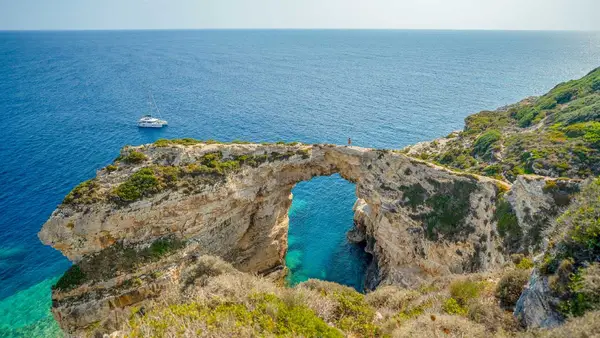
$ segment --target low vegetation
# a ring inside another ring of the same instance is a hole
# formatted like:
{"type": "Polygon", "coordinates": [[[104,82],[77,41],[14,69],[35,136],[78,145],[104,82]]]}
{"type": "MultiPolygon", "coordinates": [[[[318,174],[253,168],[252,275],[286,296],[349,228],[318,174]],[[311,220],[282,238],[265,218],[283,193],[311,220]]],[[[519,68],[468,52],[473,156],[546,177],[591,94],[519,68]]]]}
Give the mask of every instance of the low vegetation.
{"type": "Polygon", "coordinates": [[[529,269],[516,269],[514,270],[509,270],[504,273],[497,286],[495,292],[495,294],[499,301],[501,306],[513,310],[529,279],[530,271],[529,269]]]}
{"type": "MultiPolygon", "coordinates": [[[[180,139],[160,139],[154,142],[154,145],[158,147],[166,147],[170,146],[179,145],[187,146],[199,144],[251,144],[252,142],[241,140],[234,140],[230,142],[225,142],[219,141],[212,139],[204,140],[200,140],[192,138],[182,138],[180,139]]],[[[287,145],[292,146],[299,145],[299,142],[292,142],[279,141],[275,142],[261,142],[262,145],[287,145]]]]}
{"type": "Polygon", "coordinates": [[[438,280],[435,287],[410,290],[395,286],[383,286],[365,296],[352,289],[335,283],[316,280],[310,280],[291,288],[278,286],[266,279],[239,272],[218,258],[202,256],[197,259],[200,274],[196,276],[196,288],[186,289],[183,294],[177,291],[131,311],[130,319],[120,329],[125,336],[132,337],[302,337],[456,337],[555,337],[568,332],[593,332],[600,327],[600,322],[593,322],[593,318],[597,318],[597,313],[593,312],[574,322],[553,330],[523,330],[508,311],[503,310],[494,299],[495,284],[493,275],[473,275],[473,279],[447,280],[438,280]],[[587,331],[578,330],[573,323],[583,326],[587,331]]]}
{"type": "Polygon", "coordinates": [[[548,276],[549,284],[554,294],[560,301],[558,310],[567,316],[581,316],[589,311],[600,309],[600,270],[598,266],[600,259],[600,179],[596,179],[587,185],[564,214],[560,216],[557,222],[557,230],[552,239],[552,246],[545,255],[539,267],[542,274],[548,276]]]}
{"type": "Polygon", "coordinates": [[[204,141],[205,142],[191,138],[182,138],[180,139],[160,139],[154,142],[154,145],[158,147],[165,147],[173,145],[179,145],[188,146],[203,143],[211,144],[220,143],[220,142],[212,140],[204,141]]]}
{"type": "MultiPolygon", "coordinates": [[[[503,239],[504,248],[509,252],[518,252],[523,241],[523,231],[520,226],[516,215],[512,207],[502,194],[496,201],[496,208],[494,218],[497,223],[497,229],[499,234],[503,239]]],[[[531,241],[526,240],[527,244],[531,241]]]]}
{"type": "Polygon", "coordinates": [[[458,180],[448,183],[442,183],[432,180],[431,182],[436,188],[436,194],[429,197],[425,200],[425,205],[429,206],[429,210],[426,214],[419,216],[423,219],[427,238],[431,240],[436,240],[442,237],[454,239],[464,238],[474,231],[473,227],[465,221],[470,209],[470,194],[476,190],[476,184],[469,180],[458,180]]]}
{"type": "Polygon", "coordinates": [[[99,194],[99,185],[96,179],[92,179],[83,182],[78,185],[64,198],[63,203],[68,205],[85,204],[91,204],[101,200],[101,196],[99,194]]]}
{"type": "MultiPolygon", "coordinates": [[[[207,153],[196,161],[185,166],[175,166],[151,164],[139,169],[133,169],[133,173],[123,182],[109,191],[102,189],[97,179],[87,180],[76,187],[63,199],[63,204],[75,206],[89,205],[107,199],[119,205],[126,205],[137,200],[154,195],[168,188],[174,189],[183,188],[185,192],[192,193],[197,188],[207,184],[214,184],[223,180],[229,174],[241,170],[244,166],[257,167],[264,163],[285,160],[297,155],[304,159],[310,158],[310,149],[289,149],[282,152],[271,152],[267,154],[254,154],[232,156],[224,159],[222,152],[218,151],[207,153]]],[[[117,163],[141,164],[147,161],[148,157],[140,151],[132,150],[127,155],[118,157],[115,164],[108,165],[105,170],[109,173],[121,170],[117,163]]],[[[175,144],[188,146],[202,142],[197,140],[185,138],[185,139],[166,140],[162,139],[155,142],[155,147],[164,147],[175,144]]],[[[284,145],[298,145],[295,141],[284,145]]],[[[212,141],[203,141],[204,144],[212,141]]]]}
{"type": "Polygon", "coordinates": [[[86,277],[79,266],[75,264],[70,267],[57,282],[52,288],[62,290],[68,290],[83,283],[86,277]]]}
{"type": "Polygon", "coordinates": [[[457,135],[450,138],[441,147],[439,142],[432,142],[428,148],[412,155],[451,167],[496,178],[512,181],[520,174],[537,174],[545,176],[558,177],[583,178],[600,174],[600,67],[582,78],[560,84],[541,97],[528,99],[497,111],[485,111],[466,117],[464,130],[457,135]]]}
{"type": "Polygon", "coordinates": [[[130,152],[126,156],[120,157],[119,160],[125,163],[132,164],[139,164],[147,160],[147,156],[141,152],[135,150],[130,152]]]}
{"type": "Polygon", "coordinates": [[[113,190],[113,200],[121,202],[132,202],[145,196],[149,196],[159,191],[159,180],[152,168],[143,168],[136,172],[126,181],[113,190]]]}
{"type": "Polygon", "coordinates": [[[184,247],[185,243],[181,240],[173,237],[159,238],[149,246],[141,248],[131,247],[125,247],[119,243],[115,244],[70,267],[57,282],[52,288],[63,291],[67,291],[76,287],[88,281],[103,280],[114,277],[118,273],[125,273],[130,272],[141,266],[158,260],[171,254],[184,247]]]}

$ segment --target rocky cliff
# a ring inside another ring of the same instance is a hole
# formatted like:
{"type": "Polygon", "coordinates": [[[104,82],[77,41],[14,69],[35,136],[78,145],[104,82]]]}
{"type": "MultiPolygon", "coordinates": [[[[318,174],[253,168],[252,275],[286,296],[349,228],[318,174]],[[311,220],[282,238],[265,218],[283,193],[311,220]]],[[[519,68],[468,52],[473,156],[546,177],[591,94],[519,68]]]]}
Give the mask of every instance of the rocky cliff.
{"type": "Polygon", "coordinates": [[[503,264],[507,255],[497,228],[497,202],[510,185],[494,179],[458,173],[417,160],[393,151],[329,145],[279,144],[232,144],[206,143],[189,140],[174,140],[136,147],[125,147],[116,161],[98,172],[96,178],[81,184],[72,191],[44,225],[39,235],[43,242],[59,250],[75,263],[53,289],[53,311],[62,328],[72,333],[90,326],[111,328],[123,319],[122,313],[150,298],[159,297],[167,285],[193,285],[194,257],[205,254],[220,256],[241,271],[263,274],[272,274],[282,270],[287,246],[288,209],[291,203],[291,190],[296,183],[321,175],[339,174],[356,185],[357,204],[355,237],[367,241],[367,250],[374,255],[373,265],[369,270],[368,287],[391,284],[415,287],[434,277],[456,273],[485,271],[503,264]]]}

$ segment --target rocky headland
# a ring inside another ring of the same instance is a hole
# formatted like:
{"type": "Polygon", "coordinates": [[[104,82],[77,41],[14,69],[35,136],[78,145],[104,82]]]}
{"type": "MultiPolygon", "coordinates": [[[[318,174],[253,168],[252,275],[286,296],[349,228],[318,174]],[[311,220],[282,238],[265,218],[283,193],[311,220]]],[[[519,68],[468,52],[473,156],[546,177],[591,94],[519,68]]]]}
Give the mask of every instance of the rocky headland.
{"type": "MultiPolygon", "coordinates": [[[[557,327],[570,317],[595,318],[600,292],[597,270],[600,205],[594,197],[600,186],[592,178],[599,169],[594,159],[599,144],[594,137],[599,118],[600,69],[582,79],[558,86],[542,98],[532,98],[513,106],[467,118],[467,128],[446,138],[397,151],[322,144],[221,142],[188,139],[160,140],[153,144],[123,147],[119,158],[68,194],[39,232],[41,241],[59,250],[74,263],[53,288],[53,315],[66,334],[77,336],[173,336],[413,336],[422,334],[459,336],[516,335],[541,327],[557,327]],[[350,241],[363,242],[373,259],[365,279],[367,296],[333,283],[310,281],[292,289],[279,285],[286,271],[284,261],[287,248],[288,213],[293,185],[313,177],[336,174],[356,184],[355,225],[348,235],[350,241]],[[546,144],[515,141],[515,137],[529,140],[528,133],[551,136],[550,158],[544,158],[537,147],[546,144]],[[513,156],[515,144],[520,144],[522,157],[513,156]]],[[[530,334],[560,334],[587,327],[589,321],[568,323],[555,331],[536,331],[530,334]]]]}

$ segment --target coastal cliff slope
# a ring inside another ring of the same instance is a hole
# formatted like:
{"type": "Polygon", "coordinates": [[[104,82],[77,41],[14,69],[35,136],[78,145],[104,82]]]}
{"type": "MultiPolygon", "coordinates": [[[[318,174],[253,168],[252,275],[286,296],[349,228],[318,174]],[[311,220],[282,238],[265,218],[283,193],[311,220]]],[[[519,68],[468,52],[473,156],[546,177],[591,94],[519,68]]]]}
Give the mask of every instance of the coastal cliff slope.
{"type": "Polygon", "coordinates": [[[54,313],[63,327],[68,329],[95,322],[107,316],[106,309],[116,301],[125,306],[113,292],[116,286],[136,290],[144,285],[130,285],[132,280],[155,282],[150,277],[155,270],[163,270],[165,264],[173,264],[171,255],[212,255],[221,257],[241,271],[268,275],[283,269],[287,240],[288,212],[291,202],[291,189],[296,183],[320,175],[340,174],[357,185],[356,193],[360,204],[360,229],[374,258],[368,285],[373,288],[382,283],[416,287],[433,276],[488,270],[503,263],[506,255],[495,232],[494,200],[510,186],[492,179],[462,174],[428,164],[391,151],[327,145],[302,145],[214,144],[185,140],[124,148],[116,162],[99,171],[97,177],[75,188],[43,227],[39,235],[44,243],[54,246],[76,263],[59,283],[53,294],[55,302],[54,313]],[[84,311],[90,318],[88,323],[81,323],[84,311]],[[75,281],[67,283],[71,275],[77,277],[75,281]]]}
{"type": "Polygon", "coordinates": [[[53,287],[53,314],[65,333],[76,336],[115,335],[153,336],[186,335],[410,336],[425,329],[430,335],[473,336],[522,334],[523,327],[556,327],[572,316],[585,316],[554,331],[535,331],[535,335],[561,335],[588,327],[597,315],[598,296],[597,213],[596,196],[599,185],[591,179],[599,170],[597,166],[600,76],[599,68],[582,79],[561,84],[545,95],[491,112],[484,112],[468,117],[465,131],[398,151],[321,144],[221,142],[189,139],[160,140],[152,144],[124,147],[115,162],[98,171],[96,177],[75,187],[44,225],[38,236],[75,263],[53,287]],[[313,177],[337,173],[356,184],[355,227],[348,233],[349,240],[362,242],[373,258],[365,279],[368,296],[332,283],[310,281],[292,289],[277,286],[285,272],[284,259],[287,248],[288,213],[293,185],[313,177]],[[528,142],[538,134],[543,142],[528,142]],[[279,327],[280,319],[289,324],[279,327]]]}
{"type": "Polygon", "coordinates": [[[547,93],[539,97],[530,97],[517,103],[500,108],[494,111],[484,111],[468,116],[465,120],[465,130],[451,133],[447,137],[406,147],[403,151],[410,155],[446,166],[513,182],[519,175],[532,174],[553,177],[585,178],[600,175],[600,68],[596,68],[581,79],[573,80],[559,84],[547,93]]]}

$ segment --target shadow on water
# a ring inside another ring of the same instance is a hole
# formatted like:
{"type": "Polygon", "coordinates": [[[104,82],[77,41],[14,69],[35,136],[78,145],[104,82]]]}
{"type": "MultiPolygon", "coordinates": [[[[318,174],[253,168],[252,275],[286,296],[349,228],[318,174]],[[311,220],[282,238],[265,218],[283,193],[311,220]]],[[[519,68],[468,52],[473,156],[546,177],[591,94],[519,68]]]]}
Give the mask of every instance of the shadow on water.
{"type": "Polygon", "coordinates": [[[338,174],[330,176],[317,177],[312,180],[298,183],[292,191],[294,196],[289,213],[290,221],[288,240],[288,252],[286,256],[286,264],[290,271],[286,279],[291,286],[312,278],[335,282],[350,286],[362,292],[364,288],[364,278],[371,256],[364,251],[364,246],[348,242],[346,234],[353,226],[353,212],[352,207],[356,200],[355,185],[343,179],[338,174]]]}

